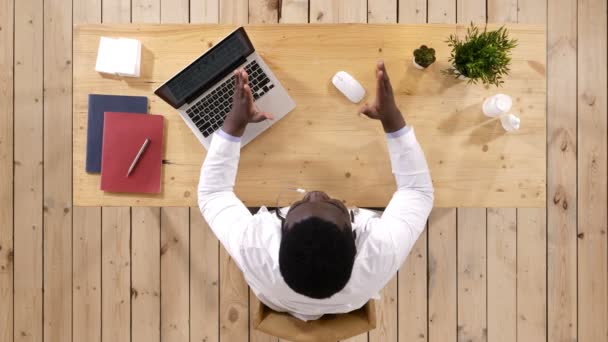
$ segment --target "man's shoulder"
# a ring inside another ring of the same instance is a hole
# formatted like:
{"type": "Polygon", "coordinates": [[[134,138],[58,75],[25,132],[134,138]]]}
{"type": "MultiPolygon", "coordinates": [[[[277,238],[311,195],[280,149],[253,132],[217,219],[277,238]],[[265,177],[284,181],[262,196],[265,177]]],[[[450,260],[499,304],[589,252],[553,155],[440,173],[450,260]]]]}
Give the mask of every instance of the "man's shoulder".
{"type": "Polygon", "coordinates": [[[243,271],[246,273],[265,273],[267,276],[275,267],[278,271],[278,254],[281,236],[280,229],[280,224],[274,214],[264,209],[254,215],[247,228],[243,233],[241,238],[239,251],[243,265],[243,271]]]}

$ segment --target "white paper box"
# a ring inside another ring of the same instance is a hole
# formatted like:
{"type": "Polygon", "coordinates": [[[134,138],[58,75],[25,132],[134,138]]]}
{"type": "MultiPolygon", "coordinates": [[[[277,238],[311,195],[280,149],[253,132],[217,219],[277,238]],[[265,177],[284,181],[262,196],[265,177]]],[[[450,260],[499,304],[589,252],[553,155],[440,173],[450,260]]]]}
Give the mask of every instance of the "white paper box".
{"type": "Polygon", "coordinates": [[[99,72],[129,77],[140,77],[141,52],[141,42],[135,39],[123,38],[116,38],[102,37],[101,36],[95,70],[99,72]]]}

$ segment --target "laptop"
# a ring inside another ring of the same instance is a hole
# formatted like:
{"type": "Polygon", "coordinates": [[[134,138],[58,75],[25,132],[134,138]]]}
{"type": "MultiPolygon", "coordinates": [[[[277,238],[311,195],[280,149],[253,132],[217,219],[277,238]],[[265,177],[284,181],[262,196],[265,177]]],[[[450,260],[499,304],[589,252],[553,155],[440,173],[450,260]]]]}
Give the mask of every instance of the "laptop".
{"type": "Polygon", "coordinates": [[[247,127],[241,140],[241,148],[248,143],[295,108],[295,103],[268,66],[255,50],[243,27],[240,27],[226,37],[181,71],[155,90],[155,94],[177,110],[186,123],[205,148],[209,148],[214,132],[221,128],[226,116],[231,109],[234,90],[234,77],[233,72],[238,68],[244,68],[248,74],[249,83],[257,110],[273,113],[275,120],[271,121],[267,120],[259,123],[250,123],[247,127]]]}

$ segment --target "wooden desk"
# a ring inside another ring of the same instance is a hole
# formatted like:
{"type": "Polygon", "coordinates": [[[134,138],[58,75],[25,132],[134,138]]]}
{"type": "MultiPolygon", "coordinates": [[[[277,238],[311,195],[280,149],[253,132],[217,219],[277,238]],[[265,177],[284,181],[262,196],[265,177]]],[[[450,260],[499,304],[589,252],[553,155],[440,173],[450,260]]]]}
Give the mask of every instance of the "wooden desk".
{"type": "MultiPolygon", "coordinates": [[[[367,98],[373,98],[375,60],[384,58],[401,108],[408,123],[414,126],[432,172],[436,194],[435,205],[439,207],[544,207],[546,175],[545,134],[545,32],[541,26],[509,25],[511,35],[519,40],[519,46],[514,50],[511,74],[502,88],[468,85],[441,75],[440,70],[447,68],[449,49],[444,41],[453,32],[465,33],[465,26],[446,25],[262,25],[245,27],[255,46],[298,104],[296,109],[243,149],[235,191],[247,206],[274,205],[280,191],[288,187],[324,190],[353,206],[386,206],[395,188],[384,136],[379,123],[357,115],[357,106],[352,104],[331,85],[330,79],[337,70],[346,70],[359,80],[368,91],[367,98]],[[522,118],[522,129],[517,133],[505,134],[498,121],[486,118],[481,111],[482,99],[499,92],[510,94],[514,100],[513,112],[522,118]],[[430,45],[437,50],[438,61],[426,71],[415,70],[411,62],[412,50],[422,44],[430,45]]],[[[81,206],[196,206],[196,187],[205,151],[176,112],[153,94],[154,89],[232,30],[235,26],[215,25],[88,25],[76,27],[74,33],[74,204],[81,206]],[[99,176],[84,172],[87,116],[87,95],[91,93],[139,95],[149,96],[151,113],[165,115],[166,127],[162,193],[156,196],[105,193],[99,190],[99,176]],[[133,37],[142,40],[142,77],[137,79],[109,77],[94,72],[99,36],[133,37]]]]}

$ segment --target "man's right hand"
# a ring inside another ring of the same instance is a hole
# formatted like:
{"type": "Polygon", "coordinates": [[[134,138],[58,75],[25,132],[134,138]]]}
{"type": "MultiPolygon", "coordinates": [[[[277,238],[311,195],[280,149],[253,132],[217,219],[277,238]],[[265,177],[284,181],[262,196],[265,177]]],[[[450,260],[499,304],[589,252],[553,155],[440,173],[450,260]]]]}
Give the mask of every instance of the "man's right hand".
{"type": "Polygon", "coordinates": [[[406,125],[405,121],[395,102],[392,87],[383,61],[379,59],[376,69],[376,76],[377,82],[376,97],[374,101],[371,105],[367,103],[360,108],[360,112],[372,119],[380,120],[386,133],[398,131],[406,125]]]}
{"type": "Polygon", "coordinates": [[[227,115],[222,128],[225,132],[233,136],[240,137],[244,134],[246,126],[250,123],[260,122],[266,120],[273,120],[272,114],[265,112],[259,112],[254,105],[254,101],[248,79],[248,74],[242,69],[238,69],[234,72],[235,80],[235,89],[232,107],[230,111],[227,115]]]}

